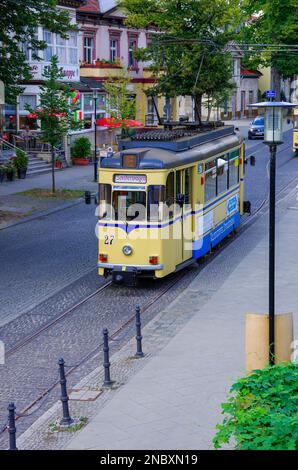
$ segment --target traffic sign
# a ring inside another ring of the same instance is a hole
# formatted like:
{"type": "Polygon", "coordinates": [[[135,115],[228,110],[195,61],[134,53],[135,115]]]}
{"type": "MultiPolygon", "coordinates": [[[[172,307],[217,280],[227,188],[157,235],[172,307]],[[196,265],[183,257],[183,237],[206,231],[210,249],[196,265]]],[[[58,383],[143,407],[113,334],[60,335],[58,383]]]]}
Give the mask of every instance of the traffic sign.
{"type": "Polygon", "coordinates": [[[274,90],[267,90],[266,93],[266,97],[269,98],[275,98],[276,96],[276,91],[274,90]]]}

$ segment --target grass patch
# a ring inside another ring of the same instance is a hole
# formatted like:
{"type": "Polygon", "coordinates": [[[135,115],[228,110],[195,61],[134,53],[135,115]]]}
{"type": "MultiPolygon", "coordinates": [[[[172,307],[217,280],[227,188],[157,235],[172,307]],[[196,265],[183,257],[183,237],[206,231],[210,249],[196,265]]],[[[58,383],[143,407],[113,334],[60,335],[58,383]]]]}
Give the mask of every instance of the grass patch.
{"type": "Polygon", "coordinates": [[[54,195],[51,190],[46,188],[34,188],[21,192],[15,193],[15,195],[22,196],[30,197],[38,199],[42,199],[47,198],[57,200],[67,200],[76,199],[80,198],[84,196],[84,190],[64,189],[57,189],[54,195]]]}
{"type": "Polygon", "coordinates": [[[76,419],[75,418],[74,424],[69,427],[61,427],[59,423],[59,419],[54,422],[50,423],[49,428],[49,429],[51,433],[64,432],[73,433],[78,431],[84,427],[87,423],[89,419],[85,416],[81,416],[80,418],[76,419]]]}

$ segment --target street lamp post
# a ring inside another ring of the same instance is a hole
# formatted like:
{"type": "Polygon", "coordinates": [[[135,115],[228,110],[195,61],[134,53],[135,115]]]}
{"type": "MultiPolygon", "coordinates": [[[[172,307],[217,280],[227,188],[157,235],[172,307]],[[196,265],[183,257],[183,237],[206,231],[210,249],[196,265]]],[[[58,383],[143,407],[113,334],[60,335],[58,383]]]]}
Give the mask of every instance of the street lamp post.
{"type": "Polygon", "coordinates": [[[283,144],[283,109],[294,107],[295,105],[291,103],[281,102],[262,102],[249,105],[252,107],[261,108],[265,108],[264,144],[268,145],[270,153],[270,178],[269,201],[269,365],[275,365],[275,197],[276,175],[276,161],[277,145],[283,144]]]}
{"type": "Polygon", "coordinates": [[[97,147],[97,102],[98,98],[97,89],[95,89],[93,90],[94,110],[94,181],[97,182],[97,178],[98,178],[97,174],[98,170],[98,166],[97,147]]]}

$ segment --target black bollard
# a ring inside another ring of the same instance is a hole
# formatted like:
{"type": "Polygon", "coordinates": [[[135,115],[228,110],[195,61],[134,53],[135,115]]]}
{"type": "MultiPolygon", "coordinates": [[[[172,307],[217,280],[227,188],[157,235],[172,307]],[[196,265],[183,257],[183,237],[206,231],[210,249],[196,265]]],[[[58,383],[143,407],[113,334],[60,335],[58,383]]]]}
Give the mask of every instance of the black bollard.
{"type": "Polygon", "coordinates": [[[60,377],[61,393],[61,398],[63,413],[63,417],[60,422],[60,425],[64,426],[68,426],[72,424],[73,420],[70,415],[69,410],[68,401],[69,399],[67,394],[67,390],[65,374],[65,370],[64,368],[65,362],[63,358],[60,358],[58,362],[59,366],[60,377]]]}
{"type": "Polygon", "coordinates": [[[89,191],[85,191],[85,204],[90,205],[91,203],[91,192],[89,191]]]}
{"type": "Polygon", "coordinates": [[[109,387],[113,384],[112,383],[110,375],[110,371],[109,352],[109,346],[108,329],[104,327],[103,332],[103,344],[104,360],[103,364],[104,368],[104,381],[103,386],[105,387],[109,387]]]}
{"type": "Polygon", "coordinates": [[[137,351],[135,355],[137,357],[143,357],[144,355],[143,351],[142,350],[142,344],[141,325],[140,312],[140,308],[138,305],[136,308],[136,316],[135,314],[136,322],[136,335],[137,347],[137,351]]]}
{"type": "Polygon", "coordinates": [[[18,450],[16,446],[16,435],[15,416],[15,411],[16,407],[15,407],[14,403],[10,403],[8,407],[9,416],[8,417],[9,425],[8,423],[9,439],[9,450],[18,450]]]}

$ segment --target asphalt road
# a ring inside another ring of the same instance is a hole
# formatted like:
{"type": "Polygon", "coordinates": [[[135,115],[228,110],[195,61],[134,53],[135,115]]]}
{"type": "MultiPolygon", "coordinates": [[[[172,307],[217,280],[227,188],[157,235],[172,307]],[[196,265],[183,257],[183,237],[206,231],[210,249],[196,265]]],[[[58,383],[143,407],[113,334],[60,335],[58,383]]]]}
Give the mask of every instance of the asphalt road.
{"type": "MultiPolygon", "coordinates": [[[[106,282],[98,278],[94,266],[97,258],[96,247],[94,206],[79,205],[59,213],[0,231],[0,267],[1,322],[0,335],[8,349],[29,333],[77,302],[106,282]]],[[[159,282],[147,282],[136,288],[109,287],[57,325],[10,357],[1,368],[0,397],[0,428],[5,419],[7,402],[16,401],[19,411],[39,396],[57,377],[57,357],[64,356],[68,364],[75,364],[101,341],[102,328],[107,326],[112,333],[132,314],[136,305],[145,303],[166,287],[172,277],[159,282]]],[[[248,251],[260,240],[260,232],[252,236],[245,233],[235,240],[222,255],[211,261],[204,270],[201,284],[206,286],[204,294],[207,299],[221,283],[223,278],[240,261],[244,248],[248,251]]],[[[246,198],[251,200],[253,209],[257,208],[268,195],[268,150],[260,141],[249,142],[247,154],[253,153],[256,157],[256,167],[246,166],[246,198]]],[[[281,189],[297,175],[298,161],[291,156],[291,132],[285,135],[285,143],[279,147],[277,169],[277,190],[281,189]]],[[[145,321],[149,321],[163,306],[168,305],[195,276],[200,274],[201,266],[194,265],[186,271],[184,279],[148,310],[145,321]]],[[[23,430],[55,401],[58,395],[56,390],[34,415],[19,423],[19,431],[23,430]]],[[[74,384],[98,364],[99,357],[90,360],[73,374],[69,383],[74,384]]],[[[5,447],[5,440],[0,438],[0,447],[5,447]]],[[[126,335],[133,335],[132,329],[126,335]]],[[[117,347],[121,346],[120,340],[117,347]]]]}

